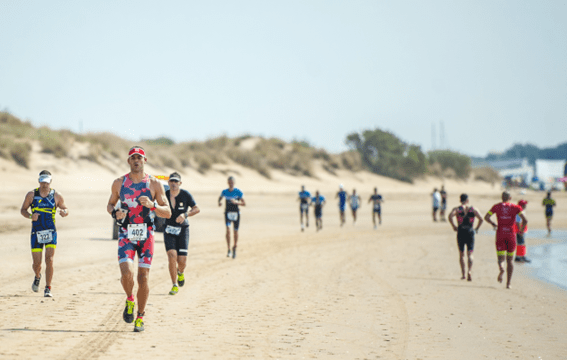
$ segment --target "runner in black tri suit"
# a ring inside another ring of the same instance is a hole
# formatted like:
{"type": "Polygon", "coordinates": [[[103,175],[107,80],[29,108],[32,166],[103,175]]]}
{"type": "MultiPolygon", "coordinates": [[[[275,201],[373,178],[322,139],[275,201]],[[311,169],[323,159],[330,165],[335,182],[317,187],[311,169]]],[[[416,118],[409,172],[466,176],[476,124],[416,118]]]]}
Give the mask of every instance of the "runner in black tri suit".
{"type": "Polygon", "coordinates": [[[314,211],[316,220],[316,225],[317,231],[321,230],[323,225],[322,218],[322,209],[326,202],[326,201],[324,196],[320,195],[319,191],[316,191],[315,197],[312,198],[311,203],[314,207],[314,211]]]}
{"type": "Polygon", "coordinates": [[[170,189],[166,191],[166,196],[169,200],[170,207],[172,214],[170,218],[166,219],[164,234],[164,240],[166,251],[168,256],[169,270],[173,286],[169,293],[171,295],[175,295],[179,291],[179,287],[183,287],[185,282],[184,271],[186,266],[189,241],[189,225],[188,218],[197,214],[201,211],[196,204],[192,195],[184,189],[180,189],[181,181],[181,177],[179,173],[175,172],[169,176],[168,184],[170,189]]]}
{"type": "Polygon", "coordinates": [[[230,236],[230,225],[233,224],[233,230],[234,244],[232,248],[232,258],[236,258],[236,252],[238,237],[238,233],[240,221],[240,217],[239,206],[245,206],[246,204],[241,190],[234,187],[235,180],[233,176],[230,176],[227,181],[229,186],[229,188],[222,191],[218,201],[219,208],[222,204],[222,199],[225,198],[225,209],[226,239],[228,248],[227,257],[231,257],[230,236]]]}
{"type": "Polygon", "coordinates": [[[453,209],[448,218],[451,225],[457,233],[457,240],[459,251],[459,258],[462,275],[461,279],[465,279],[465,259],[464,261],[465,246],[467,247],[468,265],[467,280],[472,282],[471,271],[473,263],[474,237],[479,228],[483,222],[483,220],[479,212],[471,206],[467,206],[468,202],[468,194],[461,194],[460,199],[462,205],[453,209]],[[473,228],[474,219],[475,217],[479,219],[476,229],[473,228]],[[458,226],[455,226],[453,219],[456,216],[458,221],[458,226]]]}
{"type": "Polygon", "coordinates": [[[45,245],[46,285],[44,292],[44,297],[52,297],[51,287],[51,283],[53,275],[53,262],[54,254],[57,242],[57,233],[55,225],[55,218],[57,211],[61,217],[65,217],[69,215],[68,209],[61,194],[51,188],[52,177],[50,171],[44,170],[39,173],[39,187],[34,190],[27,193],[21,208],[21,214],[26,218],[32,220],[31,245],[33,264],[33,269],[35,276],[32,286],[33,292],[38,292],[40,282],[41,274],[42,252],[45,245]],[[31,214],[27,211],[31,207],[31,214]]]}
{"type": "Polygon", "coordinates": [[[311,194],[307,191],[305,190],[305,186],[302,185],[301,190],[299,194],[298,200],[300,201],[300,217],[301,231],[304,231],[303,218],[303,214],[305,214],[306,221],[306,225],[308,228],[309,224],[309,207],[311,198],[311,194]]]}

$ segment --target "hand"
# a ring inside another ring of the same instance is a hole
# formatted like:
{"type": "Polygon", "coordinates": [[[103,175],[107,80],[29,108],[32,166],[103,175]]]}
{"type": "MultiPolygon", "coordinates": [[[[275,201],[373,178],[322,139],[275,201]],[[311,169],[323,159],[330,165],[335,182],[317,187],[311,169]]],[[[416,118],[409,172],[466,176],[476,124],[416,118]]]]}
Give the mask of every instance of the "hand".
{"type": "Polygon", "coordinates": [[[154,207],[154,202],[150,200],[147,196],[140,196],[139,199],[140,204],[145,207],[150,208],[150,209],[154,207]]]}
{"type": "Polygon", "coordinates": [[[184,214],[180,214],[177,218],[176,221],[178,224],[182,224],[183,223],[185,219],[185,215],[184,214]]]}
{"type": "Polygon", "coordinates": [[[453,225],[454,226],[452,226],[454,231],[458,231],[458,228],[457,227],[453,225]]]}
{"type": "Polygon", "coordinates": [[[476,234],[478,234],[479,228],[476,228],[475,231],[476,234]]]}
{"type": "Polygon", "coordinates": [[[497,225],[493,225],[495,224],[491,225],[493,226],[493,230],[495,231],[499,230],[498,229],[497,225]]]}
{"type": "Polygon", "coordinates": [[[122,209],[119,209],[115,214],[117,220],[121,220],[125,218],[127,214],[127,212],[122,209]]]}
{"type": "Polygon", "coordinates": [[[232,199],[229,201],[233,204],[238,204],[238,201],[234,199],[232,199]]]}
{"type": "Polygon", "coordinates": [[[68,213],[67,209],[59,209],[59,213],[61,217],[65,217],[68,216],[68,213]]]}
{"type": "Polygon", "coordinates": [[[39,218],[40,214],[38,213],[33,213],[32,216],[32,218],[30,218],[34,221],[37,221],[39,218]]]}
{"type": "Polygon", "coordinates": [[[220,208],[222,206],[222,202],[219,202],[218,205],[220,208]]]}

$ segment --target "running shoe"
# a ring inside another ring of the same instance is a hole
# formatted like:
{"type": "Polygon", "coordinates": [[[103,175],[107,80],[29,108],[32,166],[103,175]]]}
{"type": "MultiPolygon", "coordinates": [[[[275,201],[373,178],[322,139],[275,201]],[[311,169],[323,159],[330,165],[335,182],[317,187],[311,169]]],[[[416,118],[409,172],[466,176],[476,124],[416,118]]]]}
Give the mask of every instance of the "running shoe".
{"type": "Polygon", "coordinates": [[[123,318],[126,323],[132,323],[134,320],[134,316],[133,311],[135,306],[135,302],[133,301],[126,300],[126,305],[123,314],[123,318]]]}
{"type": "Polygon", "coordinates": [[[177,278],[179,287],[183,287],[185,282],[185,278],[183,273],[178,273],[177,278]]]}
{"type": "Polygon", "coordinates": [[[135,322],[134,332],[143,332],[144,330],[144,324],[143,319],[139,318],[137,318],[135,322]]]}
{"type": "Polygon", "coordinates": [[[230,257],[231,256],[231,252],[232,251],[228,250],[227,255],[227,257],[230,257]]]}
{"type": "Polygon", "coordinates": [[[174,295],[178,293],[179,289],[177,285],[175,285],[177,284],[173,285],[172,289],[170,290],[169,295],[174,295]]]}
{"type": "Polygon", "coordinates": [[[32,289],[34,292],[38,292],[41,277],[37,278],[38,277],[34,277],[34,280],[32,284],[32,289]]]}
{"type": "Polygon", "coordinates": [[[527,263],[531,263],[531,260],[527,258],[524,256],[523,258],[523,262],[527,263]]]}
{"type": "Polygon", "coordinates": [[[524,260],[522,257],[516,256],[514,261],[517,262],[523,262],[524,260]]]}
{"type": "Polygon", "coordinates": [[[236,248],[233,248],[232,253],[232,258],[235,259],[236,255],[236,248]]]}
{"type": "Polygon", "coordinates": [[[44,292],[44,297],[53,297],[53,295],[52,295],[50,287],[47,287],[46,285],[44,292]]]}

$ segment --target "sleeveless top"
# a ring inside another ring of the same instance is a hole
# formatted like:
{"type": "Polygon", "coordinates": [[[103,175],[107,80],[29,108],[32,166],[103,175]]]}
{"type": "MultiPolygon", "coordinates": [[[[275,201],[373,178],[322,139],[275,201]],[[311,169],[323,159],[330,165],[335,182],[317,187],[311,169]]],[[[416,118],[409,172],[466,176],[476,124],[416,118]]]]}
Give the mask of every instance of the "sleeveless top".
{"type": "Polygon", "coordinates": [[[138,199],[142,196],[146,196],[151,200],[153,200],[150,189],[149,174],[146,174],[141,182],[137,183],[133,183],[128,173],[124,177],[123,183],[120,192],[121,207],[128,210],[128,214],[125,220],[122,224],[123,227],[126,227],[128,223],[135,224],[145,223],[149,225],[154,225],[154,216],[149,208],[142,206],[138,199]]]}
{"type": "Polygon", "coordinates": [[[46,197],[42,197],[40,194],[39,188],[34,189],[34,197],[31,206],[32,213],[39,213],[39,217],[37,221],[32,221],[32,232],[34,233],[38,231],[49,230],[56,230],[55,224],[56,204],[55,197],[54,199],[55,190],[52,188],[46,197]]]}
{"type": "Polygon", "coordinates": [[[460,206],[457,211],[457,218],[459,225],[459,227],[465,229],[469,229],[473,227],[473,224],[475,216],[473,209],[473,206],[469,207],[468,211],[465,215],[465,210],[463,206],[460,206]]]}

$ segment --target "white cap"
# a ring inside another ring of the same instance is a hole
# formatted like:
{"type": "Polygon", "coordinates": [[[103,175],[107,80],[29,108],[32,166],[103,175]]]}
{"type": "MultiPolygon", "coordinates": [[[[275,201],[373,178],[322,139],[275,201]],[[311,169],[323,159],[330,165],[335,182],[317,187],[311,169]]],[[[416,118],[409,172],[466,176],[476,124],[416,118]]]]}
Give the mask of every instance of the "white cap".
{"type": "Polygon", "coordinates": [[[40,176],[39,177],[39,182],[42,182],[51,183],[52,178],[51,175],[42,175],[40,176]]]}
{"type": "Polygon", "coordinates": [[[344,188],[343,184],[341,184],[339,185],[340,189],[343,189],[344,188]]]}

